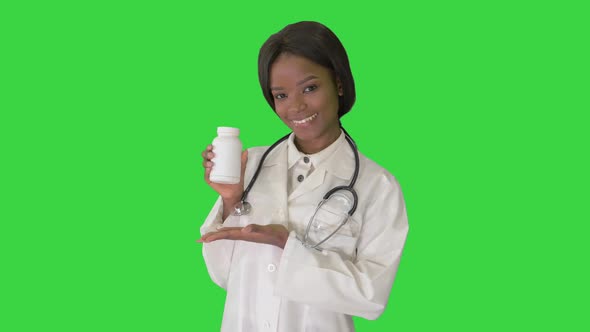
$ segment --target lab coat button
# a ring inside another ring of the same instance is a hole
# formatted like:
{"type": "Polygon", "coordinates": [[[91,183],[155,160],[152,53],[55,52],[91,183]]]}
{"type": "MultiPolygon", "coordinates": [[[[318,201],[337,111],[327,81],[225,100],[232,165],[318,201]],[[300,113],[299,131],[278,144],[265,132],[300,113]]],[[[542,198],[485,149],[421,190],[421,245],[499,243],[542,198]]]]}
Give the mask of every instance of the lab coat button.
{"type": "Polygon", "coordinates": [[[304,180],[304,176],[303,175],[299,175],[297,178],[298,181],[301,182],[304,180]]]}
{"type": "Polygon", "coordinates": [[[309,163],[309,159],[310,160],[307,156],[303,158],[304,163],[309,163]]]}
{"type": "Polygon", "coordinates": [[[270,272],[274,272],[276,270],[276,266],[274,264],[270,264],[267,266],[267,270],[270,272]]]}

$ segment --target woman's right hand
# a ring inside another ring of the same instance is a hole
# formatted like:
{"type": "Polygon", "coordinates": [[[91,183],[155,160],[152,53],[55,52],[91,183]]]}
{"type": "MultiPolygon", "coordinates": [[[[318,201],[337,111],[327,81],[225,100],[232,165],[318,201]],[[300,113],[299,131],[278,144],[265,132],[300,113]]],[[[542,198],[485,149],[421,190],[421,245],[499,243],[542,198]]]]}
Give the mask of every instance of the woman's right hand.
{"type": "Polygon", "coordinates": [[[215,155],[212,150],[214,146],[208,145],[205,151],[202,152],[203,162],[203,166],[205,170],[204,176],[206,183],[220,195],[223,201],[224,207],[223,219],[227,217],[228,213],[226,213],[231,206],[233,210],[233,206],[240,201],[244,188],[244,176],[247,160],[247,150],[243,150],[241,158],[241,171],[240,182],[237,184],[223,184],[212,182],[210,179],[211,170],[214,164],[212,160],[215,155]]]}

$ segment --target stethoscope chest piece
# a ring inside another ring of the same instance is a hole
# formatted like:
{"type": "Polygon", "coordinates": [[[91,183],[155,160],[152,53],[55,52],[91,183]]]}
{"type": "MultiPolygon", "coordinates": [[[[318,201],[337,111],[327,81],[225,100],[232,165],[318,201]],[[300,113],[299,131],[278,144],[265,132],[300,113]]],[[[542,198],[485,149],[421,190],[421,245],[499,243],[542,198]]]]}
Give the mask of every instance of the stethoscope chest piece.
{"type": "Polygon", "coordinates": [[[234,210],[233,215],[236,216],[248,215],[250,212],[252,208],[251,204],[245,201],[240,201],[234,206],[234,210]]]}

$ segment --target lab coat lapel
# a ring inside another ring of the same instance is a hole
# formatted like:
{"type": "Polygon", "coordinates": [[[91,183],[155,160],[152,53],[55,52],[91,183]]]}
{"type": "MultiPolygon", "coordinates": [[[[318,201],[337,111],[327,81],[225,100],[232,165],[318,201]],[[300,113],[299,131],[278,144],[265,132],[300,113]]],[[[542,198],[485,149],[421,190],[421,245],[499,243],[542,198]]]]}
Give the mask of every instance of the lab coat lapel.
{"type": "Polygon", "coordinates": [[[288,199],[290,201],[295,199],[299,197],[304,194],[314,190],[324,182],[326,170],[322,168],[320,168],[311,173],[308,178],[303,181],[291,194],[288,199]]]}

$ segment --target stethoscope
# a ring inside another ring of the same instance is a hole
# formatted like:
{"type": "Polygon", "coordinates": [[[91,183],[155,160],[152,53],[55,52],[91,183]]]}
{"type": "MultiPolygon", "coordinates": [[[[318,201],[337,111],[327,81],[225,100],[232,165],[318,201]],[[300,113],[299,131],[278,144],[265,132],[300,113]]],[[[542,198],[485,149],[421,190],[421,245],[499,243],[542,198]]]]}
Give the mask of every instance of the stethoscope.
{"type": "MultiPolygon", "coordinates": [[[[357,179],[359,171],[359,159],[358,150],[355,143],[345,130],[342,128],[346,140],[350,146],[354,154],[355,162],[355,167],[353,175],[349,184],[345,186],[337,186],[328,191],[323,197],[316,208],[308,223],[303,237],[300,241],[307,247],[317,249],[322,244],[332,237],[336,233],[346,224],[357,208],[358,198],[357,194],[353,187],[357,179]],[[343,191],[349,192],[353,197],[351,206],[347,213],[347,217],[328,235],[321,240],[311,244],[309,233],[318,212],[323,205],[336,193],[343,191]]],[[[244,191],[239,202],[234,207],[233,216],[240,216],[249,214],[252,208],[251,204],[246,201],[247,197],[257,178],[261,171],[264,162],[269,153],[277,146],[288,138],[291,134],[289,133],[277,141],[265,151],[250,182],[244,191]]]]}

